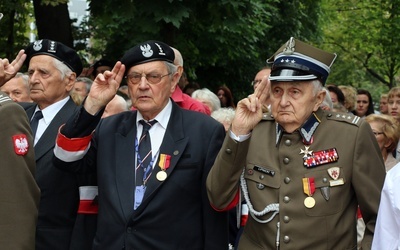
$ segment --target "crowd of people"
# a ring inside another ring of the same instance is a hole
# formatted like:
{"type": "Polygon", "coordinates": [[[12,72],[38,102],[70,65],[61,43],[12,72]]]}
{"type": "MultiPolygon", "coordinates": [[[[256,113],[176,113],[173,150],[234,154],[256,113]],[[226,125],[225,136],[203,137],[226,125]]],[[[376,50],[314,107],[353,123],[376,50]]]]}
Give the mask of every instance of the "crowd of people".
{"type": "Polygon", "coordinates": [[[400,178],[400,87],[394,87],[381,95],[379,109],[375,111],[371,92],[345,85],[329,84],[330,69],[336,58],[336,54],[321,50],[291,37],[267,60],[268,64],[257,72],[249,85],[250,95],[238,102],[228,86],[224,85],[212,90],[189,81],[184,69],[184,58],[180,51],[161,41],[145,41],[127,50],[119,62],[112,62],[102,57],[86,70],[75,50],[59,42],[46,39],[35,41],[19,53],[13,61],[0,59],[0,114],[3,125],[1,152],[7,162],[1,171],[5,177],[2,196],[0,247],[7,249],[67,250],[104,249],[319,249],[396,249],[400,247],[399,191],[395,184],[400,178]],[[24,63],[28,72],[19,72],[24,63]]]}

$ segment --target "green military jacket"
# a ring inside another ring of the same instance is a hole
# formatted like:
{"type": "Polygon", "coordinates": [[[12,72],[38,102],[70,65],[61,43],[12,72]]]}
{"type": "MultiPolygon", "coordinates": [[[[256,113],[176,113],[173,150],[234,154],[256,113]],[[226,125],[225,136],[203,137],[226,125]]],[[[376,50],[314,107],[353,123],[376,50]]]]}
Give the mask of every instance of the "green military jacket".
{"type": "Polygon", "coordinates": [[[207,179],[208,194],[212,205],[218,210],[226,209],[235,202],[239,192],[240,180],[244,195],[249,205],[249,217],[238,246],[239,250],[258,249],[357,249],[356,217],[357,207],[360,207],[366,226],[365,235],[362,244],[363,249],[370,249],[379,203],[381,190],[385,176],[385,168],[381,153],[369,124],[358,117],[351,114],[338,113],[320,110],[313,113],[304,125],[293,133],[287,133],[278,125],[270,114],[264,114],[263,119],[253,130],[250,138],[242,142],[235,141],[228,134],[207,179]]]}
{"type": "Polygon", "coordinates": [[[40,191],[35,180],[35,169],[36,165],[35,161],[34,148],[31,130],[27,116],[23,108],[18,104],[12,101],[5,93],[0,91],[0,181],[1,185],[0,192],[0,248],[13,250],[26,249],[35,249],[35,235],[39,201],[40,197],[40,191]]]}

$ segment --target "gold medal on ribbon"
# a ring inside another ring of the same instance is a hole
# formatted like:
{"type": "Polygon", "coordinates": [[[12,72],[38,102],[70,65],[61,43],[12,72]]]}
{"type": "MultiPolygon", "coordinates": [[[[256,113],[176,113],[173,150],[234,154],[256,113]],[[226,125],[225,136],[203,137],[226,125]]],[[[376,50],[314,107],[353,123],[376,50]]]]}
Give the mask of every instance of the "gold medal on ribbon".
{"type": "Polygon", "coordinates": [[[167,173],[164,171],[159,171],[156,175],[157,180],[162,181],[164,181],[167,177],[167,173]]]}
{"type": "Polygon", "coordinates": [[[315,199],[313,197],[309,196],[310,197],[305,198],[304,203],[305,207],[309,208],[313,208],[315,205],[315,199]]]}
{"type": "Polygon", "coordinates": [[[170,161],[171,157],[172,156],[164,154],[160,154],[160,158],[159,165],[160,169],[161,169],[156,175],[157,180],[162,181],[166,180],[167,176],[168,176],[166,172],[170,165],[170,161]]]}
{"type": "Polygon", "coordinates": [[[315,192],[315,181],[313,177],[309,177],[311,178],[304,178],[302,179],[303,185],[303,189],[304,193],[309,197],[305,198],[304,203],[305,207],[309,208],[313,208],[315,206],[316,202],[314,198],[312,197],[315,192]]]}

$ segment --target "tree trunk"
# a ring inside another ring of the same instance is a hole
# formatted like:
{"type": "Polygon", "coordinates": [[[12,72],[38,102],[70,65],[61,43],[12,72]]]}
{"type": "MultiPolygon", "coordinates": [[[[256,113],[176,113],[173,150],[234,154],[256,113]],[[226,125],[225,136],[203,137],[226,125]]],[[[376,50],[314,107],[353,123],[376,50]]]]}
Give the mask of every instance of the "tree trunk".
{"type": "Polygon", "coordinates": [[[36,17],[36,24],[38,32],[38,39],[48,39],[60,42],[74,49],[73,43],[72,30],[71,24],[72,25],[70,18],[67,4],[58,4],[57,6],[45,5],[41,3],[41,0],[33,0],[35,17],[36,17]]]}

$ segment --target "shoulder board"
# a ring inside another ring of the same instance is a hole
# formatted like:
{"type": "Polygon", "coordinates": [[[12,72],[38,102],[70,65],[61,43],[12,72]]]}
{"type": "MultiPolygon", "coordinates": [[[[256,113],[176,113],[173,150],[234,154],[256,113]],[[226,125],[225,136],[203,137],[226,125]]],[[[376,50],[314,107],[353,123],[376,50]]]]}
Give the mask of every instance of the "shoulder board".
{"type": "Polygon", "coordinates": [[[0,105],[2,105],[2,104],[7,102],[12,101],[11,99],[8,95],[1,93],[0,94],[0,105]]]}
{"type": "Polygon", "coordinates": [[[326,118],[329,120],[333,120],[341,122],[344,122],[358,126],[360,125],[362,120],[360,117],[350,113],[341,113],[329,112],[326,114],[326,118]]]}
{"type": "Polygon", "coordinates": [[[274,118],[271,113],[263,113],[262,117],[262,121],[275,121],[274,118]]]}

